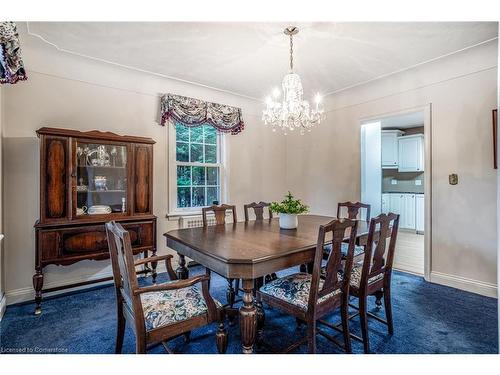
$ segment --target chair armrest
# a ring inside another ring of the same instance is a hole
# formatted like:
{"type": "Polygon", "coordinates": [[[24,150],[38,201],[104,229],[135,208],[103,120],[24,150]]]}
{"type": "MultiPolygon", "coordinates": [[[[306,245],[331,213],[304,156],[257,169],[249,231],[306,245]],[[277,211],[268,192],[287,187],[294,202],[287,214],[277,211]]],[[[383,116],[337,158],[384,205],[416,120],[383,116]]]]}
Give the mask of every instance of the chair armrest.
{"type": "Polygon", "coordinates": [[[139,259],[134,262],[134,266],[137,266],[142,265],[148,263],[155,263],[159,261],[165,260],[166,269],[170,280],[177,280],[177,278],[176,274],[173,269],[171,261],[173,257],[173,256],[169,254],[167,255],[155,256],[143,258],[139,259]]]}
{"type": "Polygon", "coordinates": [[[186,288],[202,282],[204,281],[208,282],[209,278],[205,275],[196,276],[188,279],[177,280],[174,282],[166,283],[155,285],[140,287],[134,290],[133,293],[135,295],[151,292],[172,290],[176,290],[186,288]]]}

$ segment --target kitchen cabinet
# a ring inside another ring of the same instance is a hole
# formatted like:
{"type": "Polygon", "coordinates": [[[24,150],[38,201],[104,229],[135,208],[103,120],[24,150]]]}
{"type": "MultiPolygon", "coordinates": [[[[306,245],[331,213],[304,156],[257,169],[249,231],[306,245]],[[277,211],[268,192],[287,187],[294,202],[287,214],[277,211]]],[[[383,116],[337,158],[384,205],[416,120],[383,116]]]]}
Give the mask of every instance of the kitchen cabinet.
{"type": "Polygon", "coordinates": [[[401,215],[401,213],[403,205],[403,200],[404,194],[400,193],[392,193],[388,195],[390,195],[389,202],[389,211],[401,215]]]}
{"type": "Polygon", "coordinates": [[[406,193],[384,193],[382,196],[382,213],[392,212],[400,215],[399,227],[403,229],[412,229],[423,233],[424,223],[424,194],[406,193]]]}
{"type": "Polygon", "coordinates": [[[424,134],[416,134],[414,135],[404,136],[398,137],[398,172],[424,172],[424,134]]]}
{"type": "Polygon", "coordinates": [[[402,203],[402,208],[400,214],[400,227],[407,229],[415,229],[415,194],[403,194],[402,203]]]}
{"type": "Polygon", "coordinates": [[[382,156],[381,158],[382,168],[387,169],[398,169],[398,137],[402,136],[403,132],[399,130],[382,130],[381,135],[381,152],[382,156]]]}
{"type": "Polygon", "coordinates": [[[425,206],[424,194],[416,194],[415,211],[416,231],[419,232],[424,232],[425,224],[424,218],[425,216],[425,212],[424,208],[425,206]]]}

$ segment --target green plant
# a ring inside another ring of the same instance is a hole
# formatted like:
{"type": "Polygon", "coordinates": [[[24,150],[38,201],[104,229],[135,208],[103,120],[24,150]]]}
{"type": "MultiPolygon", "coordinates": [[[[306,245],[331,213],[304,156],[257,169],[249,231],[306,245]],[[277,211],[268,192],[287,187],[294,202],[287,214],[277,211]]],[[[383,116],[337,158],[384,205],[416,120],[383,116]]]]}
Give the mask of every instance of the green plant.
{"type": "Polygon", "coordinates": [[[275,213],[286,214],[302,214],[308,212],[309,207],[303,203],[300,199],[294,199],[294,198],[290,191],[288,191],[288,194],[284,195],[286,199],[281,202],[272,202],[270,206],[271,211],[275,213]]]}

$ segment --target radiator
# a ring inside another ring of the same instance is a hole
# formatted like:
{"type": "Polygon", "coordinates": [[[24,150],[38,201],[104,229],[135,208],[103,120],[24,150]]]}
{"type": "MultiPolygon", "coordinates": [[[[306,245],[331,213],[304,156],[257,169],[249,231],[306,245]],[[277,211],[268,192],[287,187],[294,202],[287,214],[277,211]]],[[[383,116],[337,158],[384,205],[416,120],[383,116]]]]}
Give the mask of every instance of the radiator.
{"type": "MultiPolygon", "coordinates": [[[[201,215],[196,215],[198,216],[186,216],[180,217],[179,222],[179,228],[191,228],[202,227],[203,225],[203,220],[201,215]]],[[[216,224],[215,217],[215,216],[211,215],[213,216],[207,216],[207,224],[208,226],[212,226],[216,224]]],[[[232,215],[227,215],[226,218],[226,223],[231,223],[233,222],[232,217],[232,215]]]]}

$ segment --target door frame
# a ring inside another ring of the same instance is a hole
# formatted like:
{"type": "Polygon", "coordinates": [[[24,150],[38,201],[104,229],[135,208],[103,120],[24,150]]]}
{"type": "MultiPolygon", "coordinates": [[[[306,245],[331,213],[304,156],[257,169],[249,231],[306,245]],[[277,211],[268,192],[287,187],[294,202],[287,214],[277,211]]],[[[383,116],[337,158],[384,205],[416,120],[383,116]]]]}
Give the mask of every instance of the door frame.
{"type": "MultiPolygon", "coordinates": [[[[424,213],[424,277],[425,281],[430,281],[430,277],[432,269],[432,103],[388,112],[386,112],[359,118],[360,129],[363,124],[382,119],[380,118],[395,116],[420,111],[424,111],[424,168],[424,200],[425,204],[424,213]]],[[[361,179],[364,177],[361,173],[361,179]]]]}

